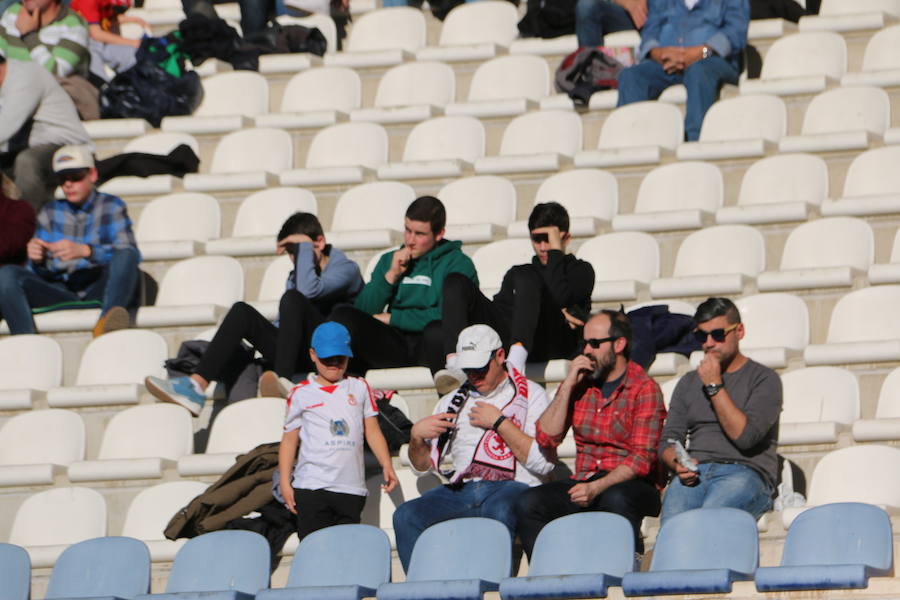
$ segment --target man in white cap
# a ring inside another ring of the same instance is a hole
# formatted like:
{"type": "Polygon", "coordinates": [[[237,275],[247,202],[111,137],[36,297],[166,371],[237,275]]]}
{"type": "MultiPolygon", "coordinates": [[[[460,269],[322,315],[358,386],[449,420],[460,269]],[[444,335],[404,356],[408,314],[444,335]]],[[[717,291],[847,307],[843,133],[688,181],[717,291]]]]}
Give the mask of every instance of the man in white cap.
{"type": "Polygon", "coordinates": [[[91,151],[86,146],[63,146],[53,156],[52,169],[66,198],[45,204],[38,214],[36,233],[27,245],[28,265],[6,265],[0,268],[0,318],[6,319],[11,334],[35,333],[31,309],[44,308],[48,310],[100,306],[101,316],[93,330],[94,336],[129,326],[129,315],[125,307],[133,306],[138,282],[138,264],[140,257],[125,204],[120,198],[95,190],[97,173],[91,151]]]}
{"type": "Polygon", "coordinates": [[[412,467],[419,475],[431,470],[445,477],[449,482],[397,507],[393,518],[398,554],[404,569],[408,569],[412,549],[419,535],[428,527],[436,523],[459,517],[486,517],[502,521],[514,537],[516,524],[514,506],[519,495],[531,486],[538,485],[555,466],[534,439],[536,422],[549,403],[545,391],[508,363],[499,334],[487,325],[479,324],[462,329],[457,340],[457,366],[466,374],[467,380],[457,389],[440,399],[432,415],[417,422],[412,428],[408,455],[412,467]],[[449,459],[451,469],[445,469],[445,458],[449,459]]]}

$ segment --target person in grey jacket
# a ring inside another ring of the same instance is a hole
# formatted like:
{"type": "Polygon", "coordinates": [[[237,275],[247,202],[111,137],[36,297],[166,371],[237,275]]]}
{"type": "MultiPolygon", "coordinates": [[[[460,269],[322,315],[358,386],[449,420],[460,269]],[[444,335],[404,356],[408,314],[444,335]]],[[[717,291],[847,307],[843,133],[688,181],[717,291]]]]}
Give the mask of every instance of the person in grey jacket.
{"type": "Polygon", "coordinates": [[[254,308],[245,302],[238,302],[233,305],[223,320],[192,376],[166,379],[150,376],[145,379],[146,388],[160,400],[180,404],[197,417],[205,404],[205,391],[210,382],[237,375],[240,370],[233,366],[243,353],[241,342],[247,340],[279,377],[289,379],[296,373],[307,372],[313,368],[307,349],[314,329],[323,322],[336,306],[352,302],[364,285],[358,265],[339,250],[326,243],[322,227],[315,215],[299,212],[286,219],[277,238],[277,253],[290,255],[294,265],[279,304],[279,319],[274,323],[270,322],[254,308]]]}

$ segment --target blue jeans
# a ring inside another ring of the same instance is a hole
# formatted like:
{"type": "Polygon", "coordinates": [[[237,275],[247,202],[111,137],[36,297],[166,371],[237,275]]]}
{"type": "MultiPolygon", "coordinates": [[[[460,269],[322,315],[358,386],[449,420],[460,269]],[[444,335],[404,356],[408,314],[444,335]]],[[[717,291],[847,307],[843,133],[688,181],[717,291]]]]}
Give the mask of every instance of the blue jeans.
{"type": "Polygon", "coordinates": [[[520,494],[529,488],[526,484],[514,481],[474,481],[465,483],[459,488],[444,485],[430,490],[418,498],[405,502],[396,509],[393,516],[393,522],[398,556],[405,571],[407,572],[414,545],[420,534],[431,525],[456,518],[467,517],[482,517],[495,519],[503,523],[509,529],[511,536],[515,536],[516,521],[515,504],[520,494]]]}
{"type": "Polygon", "coordinates": [[[630,103],[657,99],[664,90],[670,86],[683,83],[687,90],[686,114],[684,127],[686,140],[693,141],[698,140],[704,116],[708,109],[718,98],[721,86],[725,83],[738,84],[739,71],[735,66],[719,56],[710,56],[691,65],[682,73],[667,74],[659,63],[649,59],[620,72],[618,78],[618,106],[622,106],[630,103]]]}
{"type": "Polygon", "coordinates": [[[588,46],[602,46],[604,42],[604,35],[618,31],[635,29],[634,23],[626,10],[621,6],[612,0],[578,0],[576,6],[576,34],[579,47],[588,46]]]}
{"type": "Polygon", "coordinates": [[[685,511],[698,508],[729,507],[743,510],[758,518],[772,507],[772,487],[753,469],[745,465],[729,463],[704,463],[699,466],[699,483],[694,486],[684,486],[676,476],[666,489],[663,499],[661,518],[661,524],[665,523],[668,518],[685,511]]]}
{"type": "Polygon", "coordinates": [[[48,281],[29,269],[16,265],[6,265],[0,268],[0,318],[6,319],[11,334],[36,333],[31,309],[60,303],[84,300],[100,300],[103,315],[112,306],[130,307],[134,305],[135,293],[137,287],[139,254],[134,247],[114,250],[112,261],[108,265],[97,269],[97,276],[81,281],[79,285],[48,281]]]}

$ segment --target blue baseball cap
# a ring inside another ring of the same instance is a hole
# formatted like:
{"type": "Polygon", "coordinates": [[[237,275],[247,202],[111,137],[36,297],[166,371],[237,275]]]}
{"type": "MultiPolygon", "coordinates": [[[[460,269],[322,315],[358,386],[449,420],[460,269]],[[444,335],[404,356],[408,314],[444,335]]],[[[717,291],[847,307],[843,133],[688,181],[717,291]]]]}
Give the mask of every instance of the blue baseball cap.
{"type": "Polygon", "coordinates": [[[332,321],[328,321],[321,324],[314,330],[311,341],[311,345],[316,354],[320,358],[328,358],[336,356],[343,356],[352,357],[353,355],[350,345],[350,336],[349,332],[345,326],[339,323],[332,321]]]}

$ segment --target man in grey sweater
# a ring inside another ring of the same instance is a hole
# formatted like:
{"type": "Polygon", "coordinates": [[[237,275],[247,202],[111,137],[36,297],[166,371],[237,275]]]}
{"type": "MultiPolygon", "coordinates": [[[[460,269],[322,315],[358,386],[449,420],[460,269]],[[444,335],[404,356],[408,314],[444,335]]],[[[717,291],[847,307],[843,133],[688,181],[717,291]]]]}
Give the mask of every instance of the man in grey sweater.
{"type": "Polygon", "coordinates": [[[740,353],[739,342],[745,335],[739,312],[733,302],[725,298],[709,298],[699,306],[694,318],[697,326],[694,332],[705,354],[698,368],[682,377],[674,390],[666,422],[660,440],[659,457],[675,474],[664,495],[661,517],[662,522],[683,511],[704,507],[731,507],[745,510],[757,518],[770,509],[777,476],[777,449],[778,423],[782,405],[782,386],[777,373],[740,353]],[[677,456],[674,441],[687,445],[690,459],[677,456]]]}
{"type": "Polygon", "coordinates": [[[38,63],[29,61],[7,60],[0,48],[0,165],[15,182],[23,199],[31,203],[37,211],[46,202],[51,201],[56,181],[51,169],[51,157],[62,145],[90,145],[90,139],[80,120],[75,106],[70,97],[60,86],[52,75],[38,63]]]}

